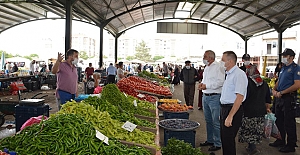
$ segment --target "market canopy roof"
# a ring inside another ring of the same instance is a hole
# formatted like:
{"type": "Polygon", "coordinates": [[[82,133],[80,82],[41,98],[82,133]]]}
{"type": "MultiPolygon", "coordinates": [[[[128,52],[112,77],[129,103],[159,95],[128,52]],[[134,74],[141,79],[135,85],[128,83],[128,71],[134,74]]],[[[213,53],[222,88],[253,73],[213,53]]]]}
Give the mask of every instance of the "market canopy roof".
{"type": "MultiPolygon", "coordinates": [[[[280,31],[291,26],[300,20],[300,0],[183,0],[180,1],[176,0],[69,0],[74,3],[73,8],[73,15],[74,19],[90,23],[102,27],[104,27],[114,35],[117,35],[135,26],[149,22],[167,19],[182,19],[186,21],[193,20],[206,22],[218,25],[237,33],[242,37],[249,37],[260,32],[273,29],[280,31]]],[[[66,0],[12,0],[15,2],[6,2],[9,0],[0,0],[0,33],[11,27],[29,21],[44,19],[48,18],[47,13],[51,12],[57,15],[61,18],[65,18],[65,8],[66,0]]]]}

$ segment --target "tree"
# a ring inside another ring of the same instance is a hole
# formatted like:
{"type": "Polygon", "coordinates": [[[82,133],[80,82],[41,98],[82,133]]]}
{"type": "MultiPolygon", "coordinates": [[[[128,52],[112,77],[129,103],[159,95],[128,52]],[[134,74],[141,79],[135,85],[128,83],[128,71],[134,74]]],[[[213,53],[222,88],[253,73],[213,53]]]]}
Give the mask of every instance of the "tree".
{"type": "Polygon", "coordinates": [[[13,57],[23,57],[21,55],[17,54],[13,57]]]}
{"type": "Polygon", "coordinates": [[[163,56],[154,56],[153,59],[155,61],[160,60],[158,59],[163,59],[165,57],[163,56]]]}
{"type": "Polygon", "coordinates": [[[144,61],[149,61],[151,59],[151,55],[149,54],[150,48],[148,48],[144,40],[142,40],[135,49],[136,52],[135,57],[136,59],[144,61]]]}
{"type": "Polygon", "coordinates": [[[3,51],[5,54],[5,58],[10,58],[15,57],[13,55],[2,50],[0,50],[0,55],[2,56],[3,51]]]}
{"type": "Polygon", "coordinates": [[[33,58],[39,58],[39,55],[37,54],[30,54],[29,56],[33,58]]]}
{"type": "Polygon", "coordinates": [[[126,60],[130,61],[134,59],[136,57],[132,56],[128,56],[127,55],[126,60]]]}
{"type": "Polygon", "coordinates": [[[25,56],[22,58],[25,58],[30,60],[34,59],[30,56],[25,56]]]}
{"type": "MultiPolygon", "coordinates": [[[[103,57],[104,59],[109,58],[105,55],[103,55],[103,57]]],[[[95,57],[95,56],[94,55],[94,57],[95,57]]]]}
{"type": "Polygon", "coordinates": [[[79,54],[79,58],[86,60],[90,57],[88,56],[86,51],[80,51],[79,54]]]}

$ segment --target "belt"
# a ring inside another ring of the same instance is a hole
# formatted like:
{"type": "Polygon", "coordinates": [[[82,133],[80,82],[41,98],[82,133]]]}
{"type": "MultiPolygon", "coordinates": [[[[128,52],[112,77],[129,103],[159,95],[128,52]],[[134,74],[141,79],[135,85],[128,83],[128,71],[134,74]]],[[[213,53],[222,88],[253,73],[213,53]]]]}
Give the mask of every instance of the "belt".
{"type": "Polygon", "coordinates": [[[205,96],[210,96],[217,95],[221,95],[218,93],[204,93],[205,96]]]}
{"type": "Polygon", "coordinates": [[[232,107],[234,105],[232,104],[221,104],[221,107],[232,107]]]}

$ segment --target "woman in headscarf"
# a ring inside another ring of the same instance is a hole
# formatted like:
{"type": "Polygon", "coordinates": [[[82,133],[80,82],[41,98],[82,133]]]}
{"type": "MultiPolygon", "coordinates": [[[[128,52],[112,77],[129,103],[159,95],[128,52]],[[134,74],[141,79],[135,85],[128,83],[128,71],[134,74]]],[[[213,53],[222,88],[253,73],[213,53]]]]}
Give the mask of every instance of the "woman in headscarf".
{"type": "Polygon", "coordinates": [[[180,76],[178,65],[175,65],[174,76],[172,83],[172,84],[177,85],[181,82],[180,81],[179,74],[180,76]]]}
{"type": "Polygon", "coordinates": [[[266,82],[261,78],[260,74],[255,65],[250,65],[246,67],[246,72],[248,80],[247,95],[245,101],[242,103],[244,112],[244,116],[242,121],[242,125],[239,132],[239,142],[247,142],[248,144],[247,150],[248,154],[252,155],[261,152],[256,148],[256,144],[261,143],[264,133],[264,117],[267,112],[270,112],[269,104],[271,103],[270,91],[268,86],[266,82]]]}

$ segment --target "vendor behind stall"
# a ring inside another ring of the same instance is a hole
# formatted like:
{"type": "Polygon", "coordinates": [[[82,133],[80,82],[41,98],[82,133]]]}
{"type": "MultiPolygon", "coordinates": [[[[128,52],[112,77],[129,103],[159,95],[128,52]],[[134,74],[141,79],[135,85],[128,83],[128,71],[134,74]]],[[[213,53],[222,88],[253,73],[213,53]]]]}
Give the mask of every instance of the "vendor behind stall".
{"type": "Polygon", "coordinates": [[[66,57],[67,57],[66,61],[63,61],[64,57],[63,53],[58,53],[58,57],[56,62],[52,69],[52,73],[57,75],[57,84],[56,95],[58,107],[60,109],[61,104],[64,104],[72,99],[75,99],[75,93],[77,97],[78,95],[77,81],[78,79],[77,70],[75,66],[78,62],[78,51],[74,50],[75,49],[71,49],[67,51],[67,53],[66,57]]]}

